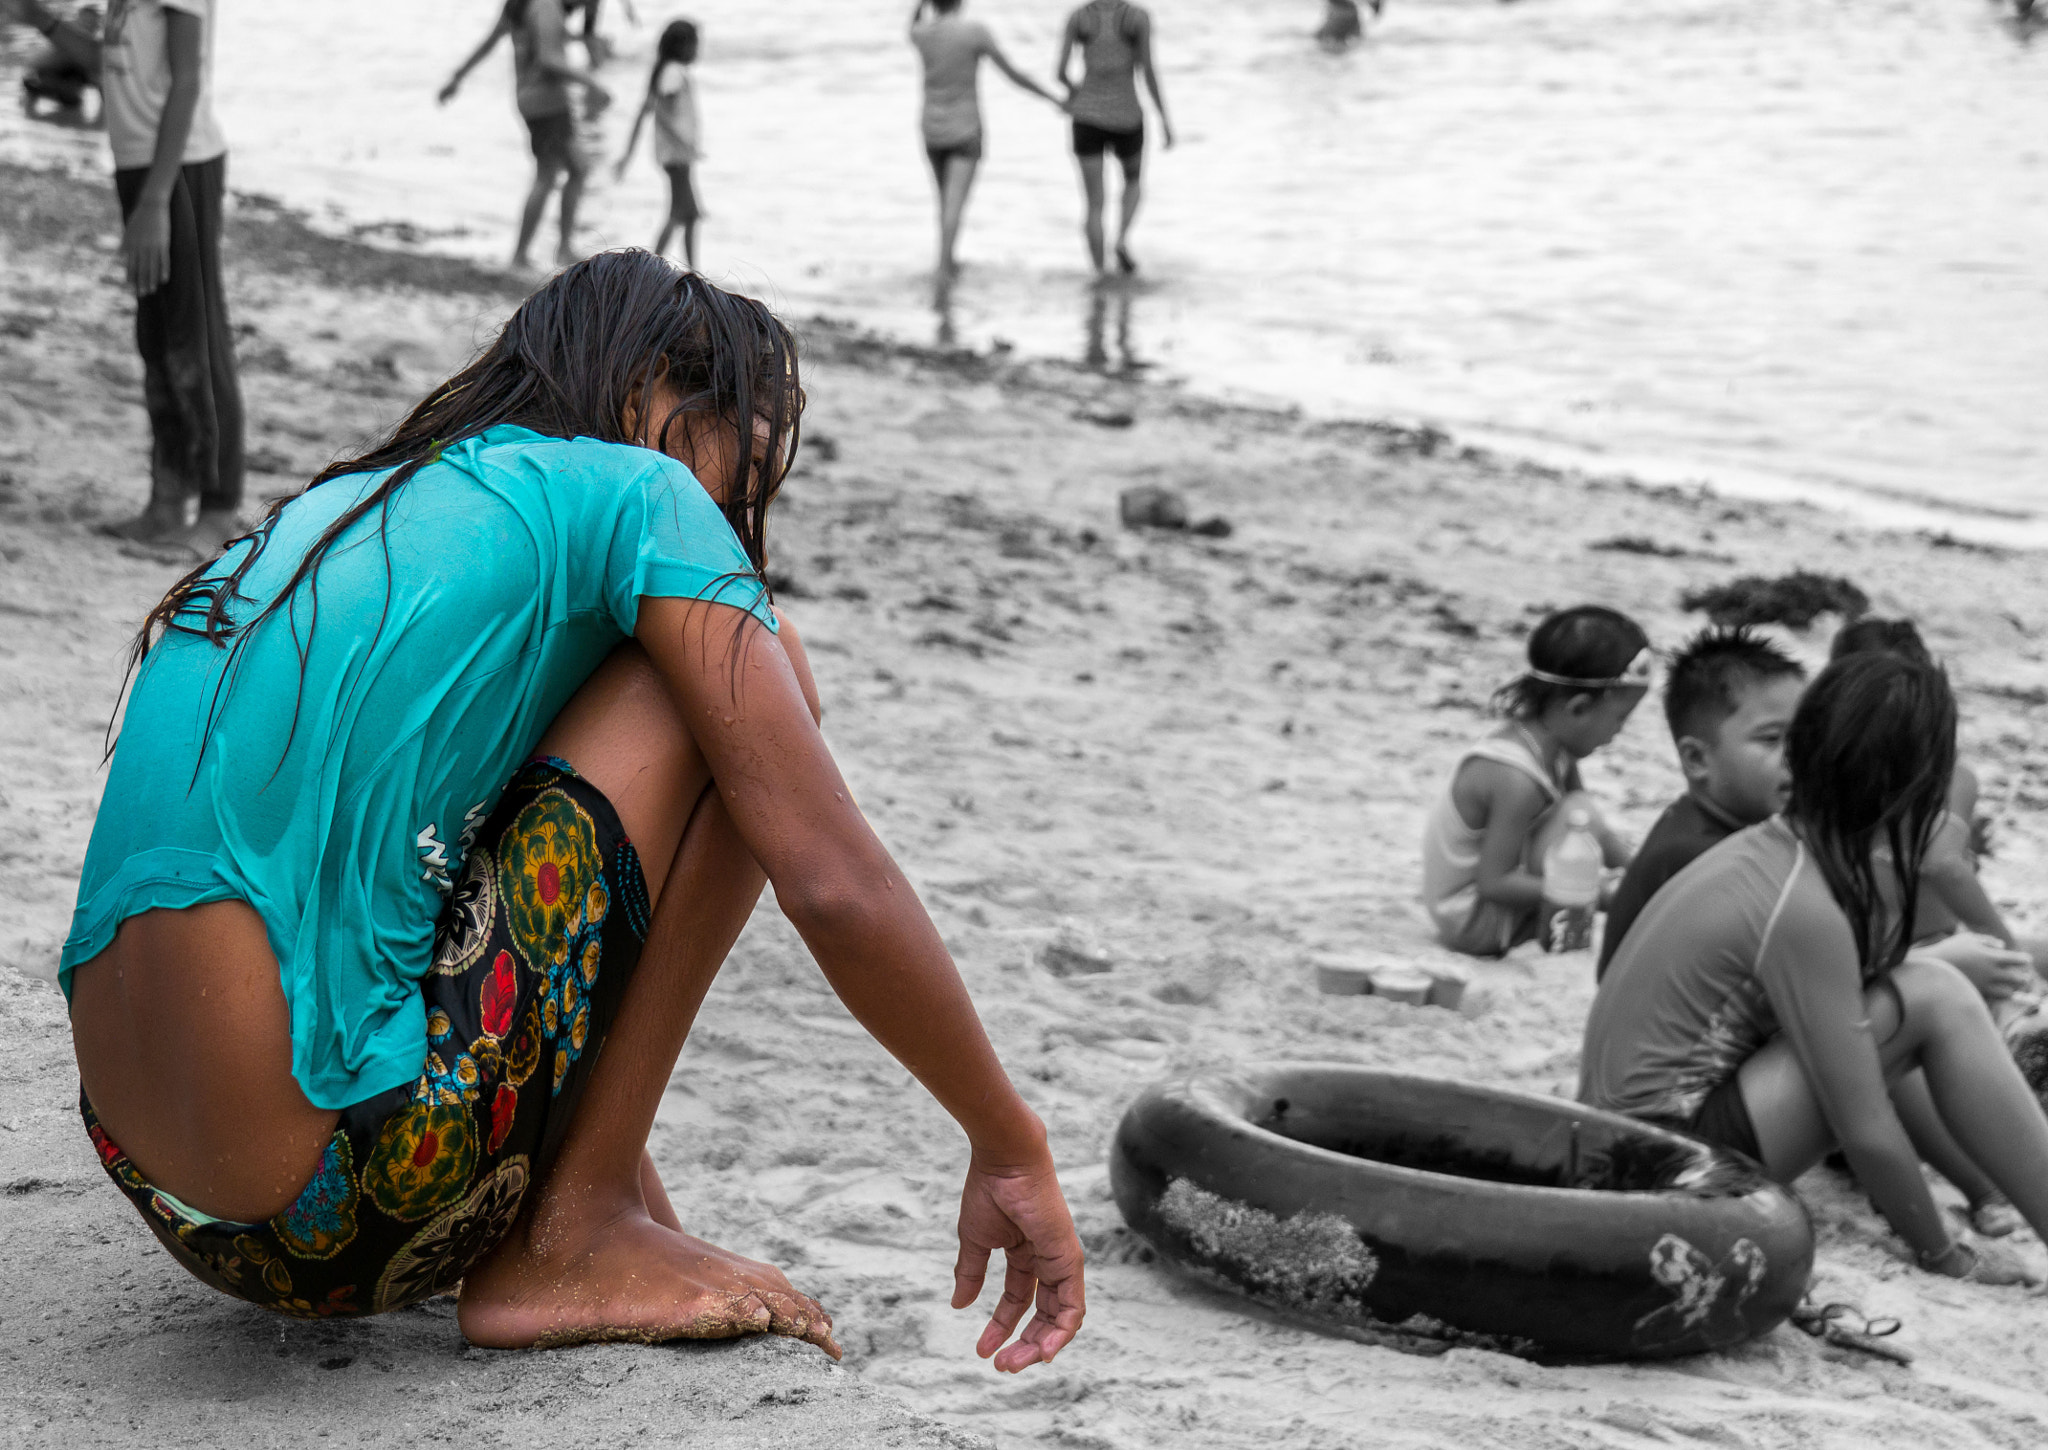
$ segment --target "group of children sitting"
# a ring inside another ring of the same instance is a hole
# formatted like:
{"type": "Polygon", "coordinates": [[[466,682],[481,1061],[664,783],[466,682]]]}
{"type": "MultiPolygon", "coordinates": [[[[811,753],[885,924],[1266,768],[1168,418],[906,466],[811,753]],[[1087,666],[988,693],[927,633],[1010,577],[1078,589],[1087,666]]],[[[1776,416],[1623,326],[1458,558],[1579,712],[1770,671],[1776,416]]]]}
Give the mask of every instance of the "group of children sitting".
{"type": "Polygon", "coordinates": [[[1606,824],[1580,782],[1577,763],[1612,740],[1653,686],[1653,651],[1642,627],[1613,609],[1584,605],[1548,616],[1529,637],[1527,669],[1495,697],[1506,721],[1461,756],[1424,829],[1424,900],[1442,942],[1461,953],[1495,957],[1537,935],[1545,854],[1569,818],[1591,819],[1607,866],[1600,901],[1607,914],[1581,1064],[1580,1099],[1743,1151],[1786,1183],[1838,1148],[1925,1269],[1986,1282],[2022,1282],[2028,1268],[1994,1240],[2025,1223],[2048,1238],[2048,1119],[2000,1034],[2038,987],[2038,949],[2016,939],[1978,880],[1972,824],[1978,781],[1956,758],[1955,696],[1911,622],[1862,619],[1844,627],[1817,679],[1771,640],[1746,628],[1707,628],[1672,658],[1663,702],[1686,785],[1636,852],[1606,824]],[[1969,1233],[1959,1232],[1930,1194],[1921,1164],[1930,1164],[1964,1195],[1969,1233]]]}

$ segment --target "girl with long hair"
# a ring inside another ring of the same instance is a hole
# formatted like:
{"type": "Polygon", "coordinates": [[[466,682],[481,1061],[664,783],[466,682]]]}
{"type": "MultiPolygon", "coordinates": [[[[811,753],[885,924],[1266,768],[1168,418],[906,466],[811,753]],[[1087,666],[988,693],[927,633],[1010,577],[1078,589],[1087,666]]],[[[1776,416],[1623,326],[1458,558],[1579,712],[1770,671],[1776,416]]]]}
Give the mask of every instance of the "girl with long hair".
{"type": "Polygon", "coordinates": [[[2048,1121],[2004,1047],[1984,1000],[1966,972],[1983,974],[1996,949],[1965,936],[1942,945],[1946,957],[1914,947],[1913,903],[1931,837],[1943,812],[1955,762],[1956,706],[1945,675],[1932,665],[1884,653],[1838,658],[1811,684],[1790,725],[1786,748],[1793,789],[1785,812],[1718,843],[1665,885],[1637,918],[1603,978],[1586,1029],[1579,1097],[1590,1104],[1665,1123],[1745,1153],[1788,1184],[1838,1145],[1878,1207],[1928,1271],[1993,1283],[2019,1282],[2027,1270],[2009,1251],[1955,1233],[1935,1202],[1892,1096],[1896,1082],[1918,1072],[1956,1145],[2037,1231],[2048,1230],[2048,1121]],[[1891,892],[1878,880],[1878,847],[1888,852],[1891,892]],[[1903,912],[1887,910],[1887,896],[1909,904],[1903,912]]]}
{"type": "Polygon", "coordinates": [[[1003,1074],[943,943],[832,763],[802,645],[766,590],[767,519],[797,446],[803,398],[793,337],[770,311],[641,251],[579,262],[527,299],[491,344],[369,451],[334,465],[174,589],[150,615],[59,975],[69,998],[86,1124],[110,1175],[170,1252],[203,1281],[272,1310],[305,1317],[383,1312],[459,1286],[458,1325],[472,1342],[500,1347],[778,1332],[837,1351],[828,1314],[779,1273],[685,1233],[645,1148],[652,1121],[698,1007],[766,882],[850,1010],[953,1114],[970,1141],[953,1304],[972,1303],[993,1248],[1007,1257],[1006,1289],[978,1348],[1005,1371],[1052,1359],[1082,1323],[1082,1257],[1038,1121],[1003,1074]]]}
{"type": "Polygon", "coordinates": [[[697,267],[696,235],[700,212],[691,170],[701,157],[700,120],[691,68],[698,54],[699,31],[688,19],[671,22],[659,38],[646,94],[615,167],[614,178],[622,178],[646,120],[651,114],[655,122],[654,157],[669,181],[670,208],[652,249],[656,255],[665,255],[670,239],[679,227],[683,235],[685,261],[693,272],[697,267]]]}

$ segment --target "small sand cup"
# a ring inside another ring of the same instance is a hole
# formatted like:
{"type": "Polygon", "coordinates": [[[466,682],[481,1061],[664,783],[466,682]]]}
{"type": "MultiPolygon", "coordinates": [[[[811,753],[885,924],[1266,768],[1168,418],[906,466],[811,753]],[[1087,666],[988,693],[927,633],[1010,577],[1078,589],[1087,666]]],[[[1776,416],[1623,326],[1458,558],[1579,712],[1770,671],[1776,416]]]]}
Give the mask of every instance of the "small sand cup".
{"type": "Polygon", "coordinates": [[[1429,974],[1417,967],[1405,965],[1386,964],[1373,967],[1370,973],[1373,994],[1411,1005],[1426,1005],[1431,999],[1433,981],[1429,974]]]}
{"type": "Polygon", "coordinates": [[[1430,963],[1421,968],[1430,979],[1429,1004],[1453,1012],[1459,1011],[1470,982],[1470,973],[1462,967],[1451,963],[1430,963]]]}
{"type": "Polygon", "coordinates": [[[1372,992],[1371,967],[1361,963],[1321,959],[1315,962],[1316,979],[1319,992],[1329,995],[1364,995],[1372,992]]]}

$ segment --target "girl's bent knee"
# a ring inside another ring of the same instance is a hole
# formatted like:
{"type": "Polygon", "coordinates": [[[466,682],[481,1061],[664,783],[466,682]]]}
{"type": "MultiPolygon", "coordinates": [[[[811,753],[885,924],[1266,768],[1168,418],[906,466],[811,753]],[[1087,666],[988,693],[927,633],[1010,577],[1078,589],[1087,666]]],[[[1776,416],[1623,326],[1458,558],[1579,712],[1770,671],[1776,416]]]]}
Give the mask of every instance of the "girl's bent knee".
{"type": "Polygon", "coordinates": [[[1933,957],[1912,957],[1888,973],[1881,981],[1896,997],[1907,1021],[1989,1021],[1989,1013],[1981,994],[1958,967],[1933,957]]]}

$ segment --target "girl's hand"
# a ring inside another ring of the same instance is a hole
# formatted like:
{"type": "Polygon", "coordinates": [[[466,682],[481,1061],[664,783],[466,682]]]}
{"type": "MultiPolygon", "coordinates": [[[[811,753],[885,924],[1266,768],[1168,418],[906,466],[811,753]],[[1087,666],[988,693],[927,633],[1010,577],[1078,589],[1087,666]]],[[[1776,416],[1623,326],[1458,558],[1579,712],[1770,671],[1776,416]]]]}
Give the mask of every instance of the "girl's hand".
{"type": "Polygon", "coordinates": [[[126,265],[127,280],[137,297],[150,295],[167,281],[170,273],[170,226],[167,203],[153,203],[145,199],[129,220],[124,230],[122,248],[126,265]]]}
{"type": "Polygon", "coordinates": [[[975,1348],[982,1358],[993,1356],[996,1370],[1016,1373],[1035,1363],[1048,1363],[1079,1332],[1085,1313],[1083,1254],[1048,1153],[1040,1150],[1038,1161],[1021,1166],[985,1166],[977,1154],[969,1169],[962,1195],[953,1308],[969,1308],[982,1291],[991,1250],[1002,1249],[1006,1260],[1005,1290],[975,1348]],[[1034,1301],[1035,1314],[1014,1343],[1004,1346],[1034,1301]]]}
{"type": "Polygon", "coordinates": [[[1979,933],[1961,931],[1941,941],[1914,949],[1914,954],[1936,957],[1957,968],[1989,1002],[2004,1000],[2036,979],[2031,954],[2010,948],[1996,939],[1979,933]]]}
{"type": "Polygon", "coordinates": [[[458,94],[462,79],[458,76],[450,79],[438,93],[436,102],[441,105],[446,105],[458,94]]]}

